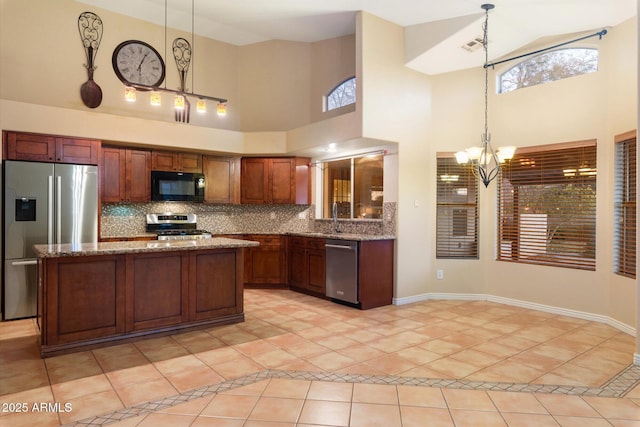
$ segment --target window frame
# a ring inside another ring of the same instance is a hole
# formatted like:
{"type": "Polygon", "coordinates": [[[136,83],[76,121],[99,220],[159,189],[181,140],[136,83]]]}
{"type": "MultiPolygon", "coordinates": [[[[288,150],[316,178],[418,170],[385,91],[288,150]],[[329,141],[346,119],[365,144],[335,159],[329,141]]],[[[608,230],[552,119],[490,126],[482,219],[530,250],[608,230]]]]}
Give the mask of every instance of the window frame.
{"type": "Polygon", "coordinates": [[[327,112],[336,110],[346,106],[352,105],[356,103],[357,99],[357,85],[356,76],[354,75],[347,78],[339,83],[332,89],[328,93],[324,98],[324,111],[327,112]],[[330,108],[330,100],[333,95],[347,85],[349,82],[353,82],[353,93],[354,91],[353,100],[354,101],[345,103],[341,102],[334,107],[330,108]]]}
{"type": "Polygon", "coordinates": [[[597,140],[590,140],[519,148],[512,160],[503,166],[497,180],[497,214],[496,259],[500,261],[596,271],[596,226],[597,140]]]}
{"type": "Polygon", "coordinates": [[[479,181],[468,165],[462,165],[457,162],[454,153],[436,153],[436,259],[479,259],[479,205],[478,201],[479,187],[479,181]],[[459,221],[462,211],[464,215],[466,227],[464,233],[461,234],[459,221]],[[466,193],[457,196],[453,194],[453,190],[465,189],[466,193]]]}
{"type": "Polygon", "coordinates": [[[599,68],[599,51],[597,47],[585,46],[576,46],[572,47],[555,49],[532,56],[510,67],[498,74],[496,87],[499,94],[511,92],[521,89],[564,79],[597,72],[599,68]],[[547,68],[543,68],[534,76],[538,77],[542,74],[550,74],[546,77],[541,77],[539,82],[526,83],[521,86],[516,84],[515,87],[505,89],[504,78],[515,69],[520,68],[526,69],[527,63],[539,63],[554,64],[554,61],[544,60],[539,59],[543,57],[573,50],[573,51],[580,50],[596,52],[595,65],[595,70],[585,71],[584,68],[580,70],[573,70],[576,72],[567,72],[555,77],[552,75],[553,71],[547,68]]]}
{"type": "Polygon", "coordinates": [[[637,138],[636,130],[615,136],[614,141],[615,158],[614,163],[614,262],[613,269],[615,274],[634,279],[636,278],[637,270],[636,244],[637,220],[637,138]]]}

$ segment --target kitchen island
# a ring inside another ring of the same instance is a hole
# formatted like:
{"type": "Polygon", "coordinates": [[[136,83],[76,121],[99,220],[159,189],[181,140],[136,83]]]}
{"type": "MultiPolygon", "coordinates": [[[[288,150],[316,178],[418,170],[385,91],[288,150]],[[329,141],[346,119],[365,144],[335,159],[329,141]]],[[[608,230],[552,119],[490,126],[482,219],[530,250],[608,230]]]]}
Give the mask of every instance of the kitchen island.
{"type": "Polygon", "coordinates": [[[259,243],[240,239],[213,238],[187,241],[145,241],[107,242],[84,244],[34,245],[38,259],[38,321],[41,337],[41,356],[45,357],[130,341],[139,338],[170,334],[186,330],[240,322],[244,321],[243,302],[243,249],[259,243]]]}

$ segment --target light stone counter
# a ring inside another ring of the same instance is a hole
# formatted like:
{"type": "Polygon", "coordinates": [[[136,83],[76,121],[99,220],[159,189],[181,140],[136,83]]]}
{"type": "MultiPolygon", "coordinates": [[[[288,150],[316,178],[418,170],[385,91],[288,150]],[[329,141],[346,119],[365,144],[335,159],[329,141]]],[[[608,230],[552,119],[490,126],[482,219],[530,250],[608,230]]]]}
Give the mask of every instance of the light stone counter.
{"type": "Polygon", "coordinates": [[[260,246],[258,242],[236,239],[214,237],[209,239],[187,240],[161,241],[156,240],[150,241],[122,241],[93,243],[71,244],[37,245],[33,245],[38,257],[43,258],[52,258],[74,256],[108,255],[119,254],[142,253],[167,251],[198,250],[250,247],[253,246],[260,246]]]}

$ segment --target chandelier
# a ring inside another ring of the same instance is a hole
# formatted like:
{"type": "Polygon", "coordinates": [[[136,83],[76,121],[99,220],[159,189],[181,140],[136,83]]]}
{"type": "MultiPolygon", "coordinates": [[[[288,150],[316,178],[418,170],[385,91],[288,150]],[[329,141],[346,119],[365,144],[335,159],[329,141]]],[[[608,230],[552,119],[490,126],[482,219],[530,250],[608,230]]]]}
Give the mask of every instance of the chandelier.
{"type": "Polygon", "coordinates": [[[488,84],[489,80],[488,71],[490,65],[488,61],[488,21],[489,11],[496,7],[492,4],[484,4],[480,6],[485,12],[485,19],[482,27],[483,33],[482,44],[485,56],[484,71],[485,75],[484,88],[484,131],[481,137],[481,146],[470,147],[465,150],[455,153],[456,160],[460,164],[468,164],[471,168],[475,176],[480,179],[487,188],[493,179],[495,179],[500,171],[501,163],[513,158],[516,148],[512,146],[501,147],[495,151],[491,144],[491,136],[488,129],[488,84]]]}

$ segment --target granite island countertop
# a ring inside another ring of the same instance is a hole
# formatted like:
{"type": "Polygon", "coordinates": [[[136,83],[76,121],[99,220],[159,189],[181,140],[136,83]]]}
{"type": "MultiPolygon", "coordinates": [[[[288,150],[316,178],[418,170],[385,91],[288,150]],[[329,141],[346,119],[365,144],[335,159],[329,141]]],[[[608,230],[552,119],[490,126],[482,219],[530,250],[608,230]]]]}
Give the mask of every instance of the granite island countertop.
{"type": "MultiPolygon", "coordinates": [[[[374,235],[366,234],[344,233],[330,233],[309,231],[283,232],[261,231],[247,231],[245,232],[238,232],[212,233],[212,237],[216,239],[218,235],[230,236],[267,235],[294,236],[311,237],[330,239],[361,241],[388,240],[396,240],[396,237],[392,235],[374,235]]],[[[101,237],[105,239],[116,239],[120,238],[124,240],[134,238],[155,238],[155,233],[146,233],[141,235],[103,236],[101,237]]]]}
{"type": "Polygon", "coordinates": [[[73,256],[107,255],[137,253],[160,252],[165,251],[198,250],[237,248],[259,246],[258,242],[246,240],[214,237],[210,239],[161,241],[157,240],[145,241],[121,241],[90,243],[70,244],[34,245],[34,249],[38,258],[51,258],[73,256]]]}

